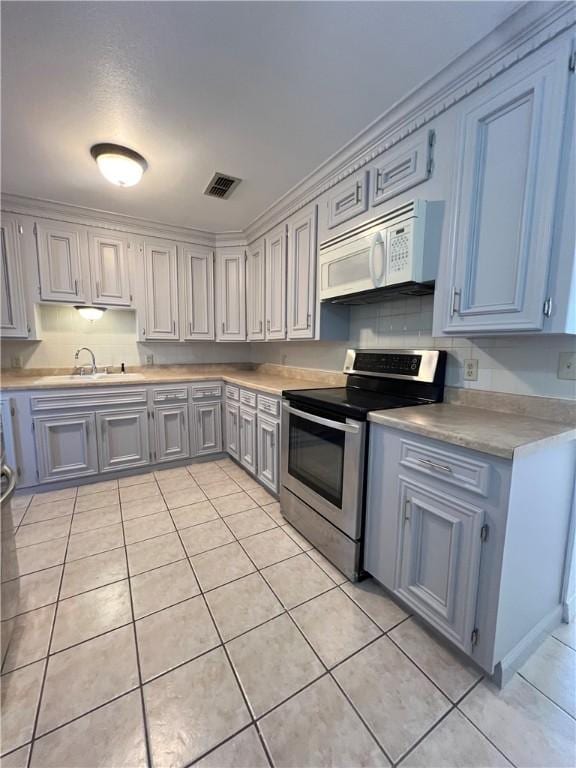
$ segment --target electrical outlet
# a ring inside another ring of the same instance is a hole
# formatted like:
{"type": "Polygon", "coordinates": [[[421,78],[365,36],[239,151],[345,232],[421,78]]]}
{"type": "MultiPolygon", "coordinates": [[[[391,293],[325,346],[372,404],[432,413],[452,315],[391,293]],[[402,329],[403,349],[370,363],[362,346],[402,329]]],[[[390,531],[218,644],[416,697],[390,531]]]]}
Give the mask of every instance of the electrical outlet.
{"type": "Polygon", "coordinates": [[[558,370],[557,375],[558,379],[567,380],[576,380],[576,352],[560,352],[559,357],[558,370]]]}
{"type": "Polygon", "coordinates": [[[154,364],[154,359],[153,354],[147,354],[146,357],[146,365],[151,366],[154,364]]]}
{"type": "Polygon", "coordinates": [[[13,356],[12,359],[12,368],[15,369],[21,369],[22,367],[22,360],[21,356],[13,356]]]}
{"type": "Polygon", "coordinates": [[[473,381],[478,381],[478,359],[465,359],[464,362],[464,380],[473,381]]]}

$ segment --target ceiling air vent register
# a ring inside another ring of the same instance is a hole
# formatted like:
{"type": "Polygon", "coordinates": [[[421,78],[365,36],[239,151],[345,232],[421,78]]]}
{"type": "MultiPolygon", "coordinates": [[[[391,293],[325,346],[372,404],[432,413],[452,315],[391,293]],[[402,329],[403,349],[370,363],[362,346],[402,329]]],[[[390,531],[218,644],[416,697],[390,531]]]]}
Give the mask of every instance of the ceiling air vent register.
{"type": "Polygon", "coordinates": [[[216,172],[205,189],[204,194],[222,199],[228,199],[240,182],[241,179],[217,172],[216,172]]]}

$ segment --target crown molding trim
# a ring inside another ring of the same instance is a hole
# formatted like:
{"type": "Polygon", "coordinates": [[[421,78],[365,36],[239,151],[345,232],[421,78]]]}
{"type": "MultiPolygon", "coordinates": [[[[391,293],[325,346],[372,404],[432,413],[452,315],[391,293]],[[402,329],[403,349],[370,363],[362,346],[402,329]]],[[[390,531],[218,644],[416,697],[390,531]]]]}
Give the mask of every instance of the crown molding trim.
{"type": "Polygon", "coordinates": [[[394,105],[298,184],[254,219],[246,228],[247,239],[250,243],[292,214],[310,203],[331,188],[369,163],[402,140],[424,126],[472,93],[544,45],[576,24],[576,5],[569,0],[555,3],[539,2],[528,2],[484,38],[442,70],[394,105]]]}
{"type": "MultiPolygon", "coordinates": [[[[137,235],[145,235],[212,247],[216,246],[216,235],[211,232],[154,221],[111,212],[42,199],[37,199],[19,195],[1,194],[1,210],[22,215],[27,215],[114,230],[137,235]]],[[[233,235],[237,238],[237,233],[227,233],[218,237],[233,235]]]]}

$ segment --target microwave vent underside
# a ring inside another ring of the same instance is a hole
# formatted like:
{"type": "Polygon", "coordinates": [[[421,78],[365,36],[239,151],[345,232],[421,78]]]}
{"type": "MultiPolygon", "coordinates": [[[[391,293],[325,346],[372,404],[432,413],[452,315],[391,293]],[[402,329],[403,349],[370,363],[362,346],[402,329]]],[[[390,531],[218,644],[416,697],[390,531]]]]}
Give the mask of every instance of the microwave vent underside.
{"type": "Polygon", "coordinates": [[[357,293],[324,299],[323,303],[345,304],[352,305],[361,305],[373,303],[379,303],[390,297],[394,297],[399,295],[410,296],[421,296],[433,294],[435,286],[434,280],[426,283],[422,283],[410,282],[373,289],[357,293]]]}

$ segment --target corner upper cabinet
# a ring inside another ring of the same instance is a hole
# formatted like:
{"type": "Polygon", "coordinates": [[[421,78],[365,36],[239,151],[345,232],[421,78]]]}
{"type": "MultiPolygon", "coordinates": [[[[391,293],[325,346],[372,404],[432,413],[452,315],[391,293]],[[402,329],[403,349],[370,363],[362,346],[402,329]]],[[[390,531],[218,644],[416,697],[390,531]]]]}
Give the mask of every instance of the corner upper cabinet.
{"type": "Polygon", "coordinates": [[[246,303],[247,337],[249,341],[265,340],[265,240],[261,239],[249,247],[247,251],[246,270],[246,303]]]}
{"type": "Polygon", "coordinates": [[[274,230],[265,238],[266,286],[266,340],[280,340],[286,338],[286,226],[282,224],[274,230]]]}
{"type": "Polygon", "coordinates": [[[214,313],[214,251],[198,246],[180,245],[179,249],[181,296],[182,338],[188,340],[215,340],[214,313]]]}
{"type": "Polygon", "coordinates": [[[22,258],[19,239],[20,235],[19,225],[16,217],[9,214],[2,213],[2,218],[0,226],[0,254],[1,286],[0,305],[1,315],[0,336],[4,338],[28,338],[29,330],[26,312],[22,265],[22,258]]]}
{"type": "Polygon", "coordinates": [[[129,275],[128,255],[129,243],[127,238],[102,230],[89,230],[88,235],[92,303],[96,305],[127,307],[131,306],[132,299],[129,275]]]}
{"type": "Polygon", "coordinates": [[[36,239],[40,282],[40,297],[42,301],[52,301],[62,303],[82,304],[90,301],[87,231],[84,227],[64,222],[45,220],[37,220],[34,226],[36,239]]]}
{"type": "Polygon", "coordinates": [[[246,258],[244,250],[225,250],[217,252],[217,341],[246,341],[246,311],[245,274],[246,258]]]}
{"type": "Polygon", "coordinates": [[[569,50],[564,40],[561,45],[551,45],[536,53],[465,100],[460,120],[453,215],[450,246],[451,259],[443,331],[447,333],[486,333],[542,330],[549,307],[547,285],[552,249],[563,125],[566,108],[569,50]]]}
{"type": "Polygon", "coordinates": [[[314,205],[294,215],[288,222],[288,274],[287,307],[288,339],[313,339],[315,334],[316,278],[317,234],[317,209],[314,205]]]}
{"type": "Polygon", "coordinates": [[[178,285],[177,254],[176,245],[167,241],[147,240],[144,245],[145,299],[145,324],[143,335],[144,339],[157,340],[179,340],[178,285]]]}

